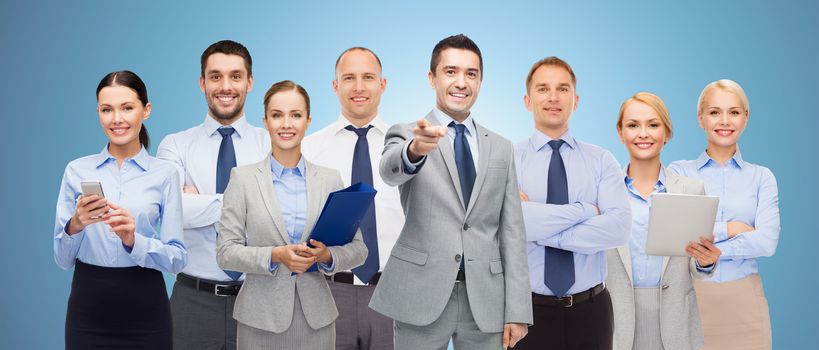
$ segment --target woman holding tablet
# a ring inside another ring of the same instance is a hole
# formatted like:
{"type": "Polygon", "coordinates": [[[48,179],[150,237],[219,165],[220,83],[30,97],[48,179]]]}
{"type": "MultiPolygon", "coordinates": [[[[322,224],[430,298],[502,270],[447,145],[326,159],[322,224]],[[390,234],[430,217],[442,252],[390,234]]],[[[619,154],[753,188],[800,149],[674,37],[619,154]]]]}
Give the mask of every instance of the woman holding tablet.
{"type": "Polygon", "coordinates": [[[343,187],[340,175],[337,171],[315,165],[304,159],[301,154],[301,142],[311,121],[308,94],[302,87],[290,81],[282,81],[272,85],[264,97],[264,123],[271,137],[272,154],[258,163],[233,169],[230,181],[224,195],[222,216],[218,226],[217,261],[221,267],[246,273],[246,279],[235,303],[234,318],[238,321],[237,344],[239,349],[335,349],[335,322],[338,312],[324,275],[353,268],[363,263],[368,253],[359,231],[350,243],[341,246],[327,247],[320,242],[310,239],[311,249],[306,243],[307,236],[315,224],[329,194],[343,187]],[[318,263],[319,272],[304,273],[313,263],[318,263]]]}
{"type": "Polygon", "coordinates": [[[672,126],[668,111],[660,98],[651,93],[639,92],[625,101],[621,107],[616,125],[619,137],[629,152],[630,162],[626,167],[624,180],[629,193],[633,219],[630,238],[626,246],[607,251],[609,273],[606,282],[612,296],[615,324],[614,349],[697,349],[702,343],[702,332],[691,277],[704,278],[713,272],[721,251],[710,241],[701,237],[699,242],[689,244],[685,249],[691,257],[666,257],[646,255],[645,251],[648,229],[649,208],[652,194],[663,193],[704,194],[702,181],[691,179],[665,171],[660,160],[661,150],[672,134],[672,126]]]}
{"type": "Polygon", "coordinates": [[[748,122],[750,109],[747,96],[739,84],[730,80],[718,80],[707,85],[700,95],[697,108],[699,125],[706,133],[708,143],[706,149],[696,160],[678,161],[671,164],[668,170],[681,175],[702,180],[707,194],[721,197],[714,232],[716,245],[723,253],[719,268],[709,280],[696,282],[695,287],[699,302],[705,338],[704,349],[771,349],[772,343],[768,306],[758,271],[756,258],[773,255],[777,246],[780,230],[777,182],[769,168],[744,161],[737,144],[748,122]]]}
{"type": "Polygon", "coordinates": [[[106,75],[97,87],[98,112],[101,125],[109,141],[100,153],[73,160],[66,167],[57,204],[54,237],[54,254],[57,264],[64,269],[75,267],[65,325],[65,349],[172,349],[171,313],[162,271],[174,274],[181,271],[187,262],[187,255],[182,236],[180,175],[172,164],[152,157],[147,153],[148,137],[143,121],[149,117],[151,110],[145,85],[137,75],[129,71],[118,71],[106,75]],[[81,186],[82,181],[99,181],[106,197],[83,194],[81,186]]]}

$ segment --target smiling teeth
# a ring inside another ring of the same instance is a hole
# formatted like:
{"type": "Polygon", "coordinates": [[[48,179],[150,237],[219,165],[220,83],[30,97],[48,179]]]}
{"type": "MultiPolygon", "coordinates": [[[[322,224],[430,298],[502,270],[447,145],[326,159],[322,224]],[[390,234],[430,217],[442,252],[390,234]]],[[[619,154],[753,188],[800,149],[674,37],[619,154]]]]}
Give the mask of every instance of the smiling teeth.
{"type": "Polygon", "coordinates": [[[716,133],[722,136],[728,136],[732,134],[734,132],[731,130],[717,130],[716,133]]]}
{"type": "Polygon", "coordinates": [[[367,100],[367,98],[359,97],[361,98],[353,98],[351,99],[355,102],[363,102],[367,100]]]}
{"type": "Polygon", "coordinates": [[[644,149],[649,148],[654,144],[650,143],[636,143],[635,145],[639,148],[644,149]]]}
{"type": "Polygon", "coordinates": [[[461,93],[450,93],[450,95],[456,97],[464,98],[468,95],[461,93]]]}

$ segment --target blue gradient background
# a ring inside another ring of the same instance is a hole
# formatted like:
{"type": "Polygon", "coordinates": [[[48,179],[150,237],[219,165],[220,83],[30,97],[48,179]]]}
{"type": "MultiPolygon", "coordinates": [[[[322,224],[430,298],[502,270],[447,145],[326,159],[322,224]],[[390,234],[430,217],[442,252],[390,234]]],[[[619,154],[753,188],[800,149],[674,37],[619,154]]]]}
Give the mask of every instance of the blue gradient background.
{"type": "Polygon", "coordinates": [[[695,121],[695,101],[703,85],[720,78],[731,78],[743,84],[751,100],[751,119],[740,144],[745,159],[771,168],[779,182],[782,232],[776,256],[759,260],[771,311],[775,349],[804,349],[814,342],[818,322],[816,251],[819,240],[810,217],[815,215],[816,185],[798,177],[818,174],[814,146],[819,53],[815,16],[819,11],[816,2],[726,1],[602,3],[565,4],[545,1],[479,5],[472,1],[397,3],[364,2],[242,3],[183,1],[173,3],[53,1],[0,1],[0,53],[3,131],[2,142],[3,242],[0,259],[6,270],[0,298],[0,335],[4,348],[51,349],[62,348],[64,319],[72,272],[59,269],[53,261],[52,242],[55,203],[64,166],[70,160],[99,151],[106,142],[95,113],[95,86],[104,74],[119,69],[132,69],[146,81],[154,110],[146,124],[153,139],[151,154],[163,136],[202,122],[207,108],[198,86],[199,55],[210,43],[227,37],[246,44],[254,57],[255,89],[248,95],[247,114],[251,122],[260,126],[263,92],[275,81],[289,78],[305,86],[312,96],[315,131],[338,117],[337,99],[332,92],[333,62],[343,49],[361,44],[380,54],[388,83],[380,114],[390,123],[412,121],[424,115],[435,101],[426,79],[431,48],[442,37],[463,32],[475,39],[484,53],[485,77],[474,115],[480,122],[516,142],[529,136],[533,124],[522,103],[524,78],[532,62],[554,54],[571,62],[578,76],[579,110],[573,115],[572,128],[574,136],[610,149],[622,163],[628,154],[616,138],[614,123],[620,102],[638,90],[653,91],[665,99],[675,123],[675,137],[664,151],[664,161],[695,158],[705,147],[705,138],[695,121]]]}

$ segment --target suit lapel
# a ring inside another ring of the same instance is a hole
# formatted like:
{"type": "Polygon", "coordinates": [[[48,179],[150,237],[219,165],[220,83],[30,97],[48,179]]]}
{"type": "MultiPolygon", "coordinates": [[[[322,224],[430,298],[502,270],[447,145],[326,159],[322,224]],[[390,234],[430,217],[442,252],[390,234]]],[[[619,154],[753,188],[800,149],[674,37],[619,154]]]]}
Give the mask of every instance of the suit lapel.
{"type": "MultiPolygon", "coordinates": [[[[463,195],[460,186],[460,182],[457,170],[457,167],[454,156],[454,151],[449,139],[448,128],[446,125],[447,130],[447,134],[439,140],[438,149],[441,154],[450,176],[453,186],[457,193],[459,200],[462,205],[462,208],[465,207],[463,201],[463,195]]],[[[431,111],[425,118],[434,126],[440,126],[440,123],[431,111]]]]}
{"type": "Polygon", "coordinates": [[[476,178],[471,195],[469,204],[467,208],[466,216],[467,218],[474,207],[487,173],[491,150],[492,141],[489,137],[489,133],[481,126],[477,123],[475,123],[475,129],[477,134],[474,139],[478,142],[479,158],[478,166],[476,170],[476,178]]]}
{"type": "Polygon", "coordinates": [[[272,183],[272,176],[269,157],[266,157],[264,161],[260,162],[257,171],[256,177],[257,181],[263,201],[275,225],[277,230],[284,242],[290,243],[290,241],[283,219],[282,213],[275,194],[275,189],[272,183]]]}
{"type": "MultiPolygon", "coordinates": [[[[686,193],[684,183],[680,181],[679,177],[674,174],[667,171],[663,168],[660,169],[665,175],[666,183],[666,193],[686,193]]],[[[663,263],[661,271],[661,281],[663,280],[667,266],[669,262],[670,258],[669,256],[663,256],[663,263]]]]}
{"type": "Polygon", "coordinates": [[[307,215],[303,235],[302,233],[301,242],[305,242],[316,223],[319,214],[322,199],[321,196],[323,183],[319,177],[318,172],[313,164],[305,161],[306,182],[307,194],[307,215]]]}
{"type": "Polygon", "coordinates": [[[630,284],[633,284],[632,267],[629,247],[627,242],[626,245],[616,248],[619,254],[625,268],[630,284]]]}

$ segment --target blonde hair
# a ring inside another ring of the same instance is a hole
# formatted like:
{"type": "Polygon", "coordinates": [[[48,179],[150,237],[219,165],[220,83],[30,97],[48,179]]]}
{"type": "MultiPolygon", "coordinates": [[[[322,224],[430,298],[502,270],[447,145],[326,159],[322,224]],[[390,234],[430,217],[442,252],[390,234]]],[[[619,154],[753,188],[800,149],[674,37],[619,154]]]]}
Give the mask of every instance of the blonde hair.
{"type": "Polygon", "coordinates": [[[697,105],[697,115],[700,115],[704,106],[706,94],[712,90],[717,88],[727,92],[732,93],[737,96],[740,100],[746,113],[750,112],[749,100],[742,87],[737,82],[727,79],[721,79],[710,83],[703,89],[699,97],[697,105]]]}
{"type": "Polygon", "coordinates": [[[653,109],[658,115],[667,130],[669,140],[673,134],[673,128],[668,109],[661,98],[654,94],[649,92],[639,92],[624,101],[620,108],[616,126],[618,131],[622,130],[622,125],[624,116],[624,112],[629,103],[636,102],[644,103],[653,109]]]}

